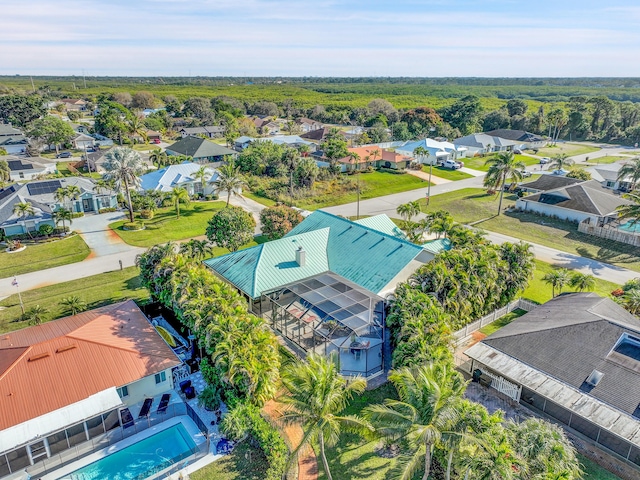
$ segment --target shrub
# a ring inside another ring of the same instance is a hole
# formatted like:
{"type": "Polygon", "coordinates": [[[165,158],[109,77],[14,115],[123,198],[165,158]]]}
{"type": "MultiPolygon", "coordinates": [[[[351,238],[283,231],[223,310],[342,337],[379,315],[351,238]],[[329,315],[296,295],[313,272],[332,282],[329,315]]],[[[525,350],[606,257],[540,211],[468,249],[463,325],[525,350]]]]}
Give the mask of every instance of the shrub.
{"type": "Polygon", "coordinates": [[[232,410],[223,420],[221,426],[223,433],[233,440],[239,440],[248,435],[257,442],[267,458],[269,467],[265,475],[265,480],[281,480],[286,471],[289,450],[279,431],[260,415],[259,409],[253,405],[241,403],[232,410]]]}
{"type": "Polygon", "coordinates": [[[214,411],[219,409],[221,402],[220,393],[219,389],[215,386],[210,385],[204,389],[202,393],[198,397],[198,401],[200,405],[209,411],[214,411]]]}
{"type": "Polygon", "coordinates": [[[152,219],[154,216],[154,212],[151,210],[145,209],[140,211],[140,217],[143,219],[152,219]]]}
{"type": "Polygon", "coordinates": [[[262,225],[262,232],[269,240],[273,240],[281,238],[288,233],[304,219],[298,211],[283,205],[277,205],[265,209],[261,212],[260,217],[262,225]]]}
{"type": "Polygon", "coordinates": [[[99,213],[102,214],[102,213],[115,212],[116,210],[116,208],[114,207],[110,207],[106,208],[103,208],[99,209],[99,213]]]}
{"type": "Polygon", "coordinates": [[[71,214],[71,217],[72,219],[84,217],[84,213],[82,212],[75,212],[71,214]]]}
{"type": "Polygon", "coordinates": [[[403,169],[394,169],[382,167],[381,167],[377,170],[384,173],[399,174],[405,174],[405,170],[403,169]]]}
{"type": "Polygon", "coordinates": [[[624,295],[625,293],[625,291],[623,289],[619,288],[611,292],[611,295],[614,297],[620,297],[624,295]]]}
{"type": "Polygon", "coordinates": [[[38,228],[38,232],[40,235],[47,236],[51,235],[54,231],[54,227],[48,224],[43,224],[38,228]]]}
{"type": "Polygon", "coordinates": [[[135,221],[133,222],[128,222],[124,223],[122,228],[125,230],[140,230],[144,229],[144,222],[135,221]]]}

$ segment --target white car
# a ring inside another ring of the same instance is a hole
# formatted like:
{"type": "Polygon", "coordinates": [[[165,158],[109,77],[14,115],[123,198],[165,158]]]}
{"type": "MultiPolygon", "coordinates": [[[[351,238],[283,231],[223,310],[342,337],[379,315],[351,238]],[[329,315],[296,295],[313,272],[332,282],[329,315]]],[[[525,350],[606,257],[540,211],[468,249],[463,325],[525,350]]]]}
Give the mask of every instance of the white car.
{"type": "Polygon", "coordinates": [[[540,162],[538,163],[542,164],[546,164],[550,162],[550,158],[548,157],[542,157],[541,159],[540,157],[540,162]]]}
{"type": "Polygon", "coordinates": [[[454,169],[454,170],[457,169],[462,168],[462,164],[459,162],[452,160],[449,159],[444,162],[442,166],[445,168],[454,169]]]}
{"type": "Polygon", "coordinates": [[[531,177],[532,173],[526,170],[521,170],[520,172],[523,178],[526,178],[531,177]]]}
{"type": "Polygon", "coordinates": [[[557,169],[552,172],[553,175],[567,175],[565,174],[570,173],[566,170],[562,169],[557,169]]]}

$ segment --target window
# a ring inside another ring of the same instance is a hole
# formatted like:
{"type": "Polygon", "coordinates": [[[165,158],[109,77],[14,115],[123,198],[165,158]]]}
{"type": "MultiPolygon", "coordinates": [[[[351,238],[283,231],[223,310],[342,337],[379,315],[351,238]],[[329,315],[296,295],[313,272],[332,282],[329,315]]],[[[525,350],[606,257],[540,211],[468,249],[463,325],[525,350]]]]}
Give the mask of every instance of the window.
{"type": "Polygon", "coordinates": [[[128,386],[125,386],[117,388],[117,392],[121,399],[122,398],[127,397],[129,394],[128,390],[128,386]]]}
{"type": "Polygon", "coordinates": [[[24,179],[25,178],[24,176],[24,172],[19,172],[19,177],[20,179],[24,179]]]}
{"type": "Polygon", "coordinates": [[[166,372],[164,371],[155,375],[155,383],[158,384],[159,384],[166,381],[166,372]]]}

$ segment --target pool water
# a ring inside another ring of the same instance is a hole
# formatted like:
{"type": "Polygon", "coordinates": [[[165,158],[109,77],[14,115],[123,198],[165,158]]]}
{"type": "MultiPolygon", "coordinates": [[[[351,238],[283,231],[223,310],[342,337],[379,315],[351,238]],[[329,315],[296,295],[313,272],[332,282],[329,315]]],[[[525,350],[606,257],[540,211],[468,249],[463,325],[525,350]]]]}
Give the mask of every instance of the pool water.
{"type": "Polygon", "coordinates": [[[193,454],[196,446],[182,424],[177,424],[142,440],[62,477],[58,480],[96,480],[101,479],[118,480],[145,479],[193,454]]]}
{"type": "Polygon", "coordinates": [[[626,223],[619,226],[618,229],[626,232],[635,233],[640,233],[640,222],[635,222],[634,224],[631,220],[626,222],[626,223]]]}

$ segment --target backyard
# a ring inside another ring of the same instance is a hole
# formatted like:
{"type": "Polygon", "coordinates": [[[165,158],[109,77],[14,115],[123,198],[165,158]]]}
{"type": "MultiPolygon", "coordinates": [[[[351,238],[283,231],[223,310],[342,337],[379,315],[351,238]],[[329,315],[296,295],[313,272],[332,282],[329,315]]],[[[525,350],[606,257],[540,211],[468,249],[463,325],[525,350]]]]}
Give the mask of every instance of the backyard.
{"type": "MultiPolygon", "coordinates": [[[[607,240],[578,232],[576,224],[533,214],[510,211],[496,217],[498,206],[498,195],[488,195],[484,189],[470,188],[433,196],[427,209],[425,199],[420,200],[423,212],[430,212],[441,209],[450,211],[455,221],[466,224],[473,223],[475,227],[507,235],[560,250],[633,270],[640,271],[640,258],[636,247],[607,240]]],[[[513,206],[517,197],[512,194],[504,194],[503,208],[513,206]]]]}
{"type": "Polygon", "coordinates": [[[192,480],[263,480],[268,467],[266,458],[260,448],[252,448],[248,441],[244,441],[235,448],[232,453],[206,466],[189,475],[192,480]]]}
{"type": "MultiPolygon", "coordinates": [[[[22,292],[22,299],[26,310],[36,305],[46,308],[49,312],[46,316],[47,321],[68,315],[59,304],[62,299],[72,295],[78,296],[90,309],[127,299],[133,299],[140,303],[145,303],[148,299],[148,291],[141,286],[137,267],[131,267],[118,271],[104,273],[80,279],[22,292]]],[[[26,321],[19,321],[21,313],[18,295],[13,295],[0,302],[0,334],[29,326],[26,321]]]]}
{"type": "MultiPolygon", "coordinates": [[[[409,174],[374,171],[375,172],[361,174],[350,177],[355,180],[359,180],[361,184],[361,192],[360,196],[361,200],[427,187],[428,182],[409,174]]],[[[295,206],[309,210],[314,210],[331,206],[354,202],[357,200],[357,191],[345,193],[334,193],[329,190],[330,182],[325,181],[323,182],[317,181],[314,187],[316,194],[315,196],[302,199],[295,201],[295,206]]]]}
{"type": "Polygon", "coordinates": [[[26,249],[17,253],[0,253],[0,278],[4,278],[82,261],[88,256],[90,252],[89,248],[84,241],[79,235],[73,235],[63,239],[41,244],[33,245],[28,245],[26,249]]]}

